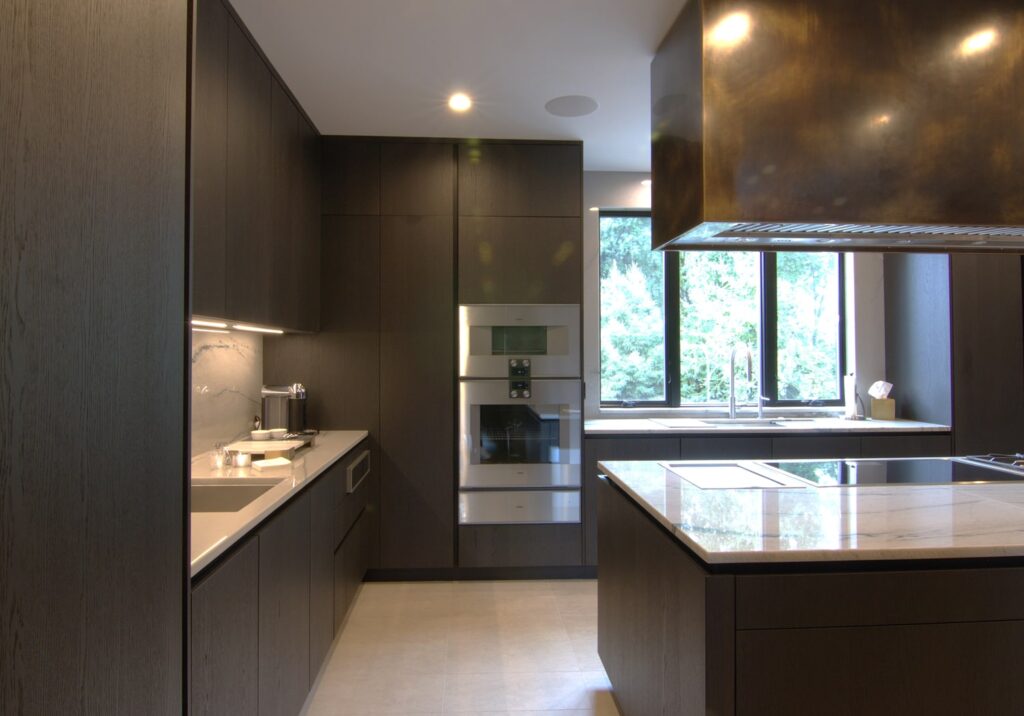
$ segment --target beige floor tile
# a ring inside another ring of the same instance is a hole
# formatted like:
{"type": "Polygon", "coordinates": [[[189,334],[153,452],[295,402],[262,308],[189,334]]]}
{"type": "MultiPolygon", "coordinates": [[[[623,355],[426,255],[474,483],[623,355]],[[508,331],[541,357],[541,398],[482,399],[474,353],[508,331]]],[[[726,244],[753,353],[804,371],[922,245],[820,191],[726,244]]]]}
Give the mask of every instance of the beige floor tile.
{"type": "Polygon", "coordinates": [[[579,672],[564,672],[560,673],[511,673],[451,674],[447,676],[444,698],[444,711],[454,713],[492,709],[513,711],[574,709],[581,710],[589,709],[595,700],[589,692],[589,688],[579,672]]]}
{"type": "Polygon", "coordinates": [[[364,585],[303,712],[304,716],[390,714],[485,716],[618,716],[596,648],[596,582],[584,580],[531,581],[374,583],[364,585]]]}
{"type": "Polygon", "coordinates": [[[374,714],[414,713],[426,713],[442,711],[446,676],[442,675],[418,674],[407,672],[384,671],[373,674],[338,674],[325,672],[307,703],[305,716],[337,715],[342,716],[366,716],[374,714]]]}

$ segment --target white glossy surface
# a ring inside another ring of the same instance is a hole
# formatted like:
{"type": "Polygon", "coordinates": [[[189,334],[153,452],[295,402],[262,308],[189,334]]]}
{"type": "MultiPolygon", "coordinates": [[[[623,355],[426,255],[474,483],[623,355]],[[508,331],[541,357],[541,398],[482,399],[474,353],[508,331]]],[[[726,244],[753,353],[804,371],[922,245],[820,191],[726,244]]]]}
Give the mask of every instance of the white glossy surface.
{"type": "MultiPolygon", "coordinates": [[[[738,434],[759,433],[854,433],[891,432],[913,433],[950,432],[951,426],[907,420],[849,420],[833,417],[814,418],[809,420],[799,419],[773,418],[781,422],[761,425],[717,423],[710,424],[702,421],[720,419],[720,415],[706,418],[599,418],[585,421],[584,430],[586,435],[619,434],[661,434],[714,433],[738,434]]],[[[744,415],[742,419],[749,420],[752,416],[744,415]]]]}
{"type": "Polygon", "coordinates": [[[937,485],[904,485],[762,489],[699,489],[653,461],[600,462],[605,474],[708,564],[968,558],[1024,556],[1024,483],[937,485]]]}
{"type": "Polygon", "coordinates": [[[367,431],[323,431],[317,437],[316,446],[299,451],[290,465],[257,471],[252,468],[237,468],[215,469],[210,467],[206,454],[193,459],[191,479],[218,478],[229,479],[248,478],[284,478],[279,484],[237,512],[191,513],[191,576],[195,575],[264,520],[293,495],[367,437],[367,431]]]}

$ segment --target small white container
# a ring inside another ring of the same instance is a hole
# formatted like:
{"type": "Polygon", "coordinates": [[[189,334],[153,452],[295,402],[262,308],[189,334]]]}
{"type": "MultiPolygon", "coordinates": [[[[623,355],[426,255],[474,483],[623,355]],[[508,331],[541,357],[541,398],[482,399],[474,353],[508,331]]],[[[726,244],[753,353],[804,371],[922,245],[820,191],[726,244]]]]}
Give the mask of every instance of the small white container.
{"type": "Polygon", "coordinates": [[[271,439],[272,435],[272,430],[252,430],[250,434],[253,441],[260,441],[267,440],[271,439]]]}
{"type": "Polygon", "coordinates": [[[283,439],[287,433],[287,429],[283,428],[274,428],[269,431],[272,439],[278,440],[283,439]]]}
{"type": "Polygon", "coordinates": [[[251,454],[239,452],[234,455],[234,467],[249,467],[251,464],[251,454]]]}

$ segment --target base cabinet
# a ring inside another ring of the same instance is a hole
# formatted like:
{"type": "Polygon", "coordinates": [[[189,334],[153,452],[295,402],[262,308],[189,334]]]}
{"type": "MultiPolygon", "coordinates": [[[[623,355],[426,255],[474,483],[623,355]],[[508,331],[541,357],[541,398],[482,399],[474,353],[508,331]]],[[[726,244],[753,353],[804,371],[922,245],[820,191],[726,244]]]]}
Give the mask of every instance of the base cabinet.
{"type": "Polygon", "coordinates": [[[191,648],[191,713],[204,715],[243,714],[294,716],[300,712],[342,622],[379,547],[377,479],[368,459],[368,441],[363,442],[321,475],[306,490],[284,506],[243,543],[233,549],[194,581],[192,592],[191,648]],[[349,491],[349,474],[357,481],[349,491]]]}
{"type": "Polygon", "coordinates": [[[802,714],[913,716],[966,713],[989,716],[1024,713],[1024,680],[1020,679],[1019,652],[1024,633],[1024,604],[1017,597],[1024,588],[1024,567],[915,568],[911,563],[899,569],[874,571],[862,565],[835,565],[849,571],[797,571],[750,573],[750,565],[735,575],[722,566],[713,574],[625,494],[605,480],[600,483],[599,517],[600,565],[598,580],[598,650],[623,713],[632,716],[674,715],[763,716],[802,714]]]}
{"type": "Polygon", "coordinates": [[[259,716],[294,716],[301,708],[309,688],[309,562],[305,557],[310,552],[309,491],[287,506],[260,530],[259,630],[259,716]]]}
{"type": "Polygon", "coordinates": [[[195,716],[218,716],[231,713],[244,714],[257,714],[258,692],[258,603],[259,548],[258,539],[253,538],[236,551],[193,588],[191,603],[191,713],[195,716]]]}

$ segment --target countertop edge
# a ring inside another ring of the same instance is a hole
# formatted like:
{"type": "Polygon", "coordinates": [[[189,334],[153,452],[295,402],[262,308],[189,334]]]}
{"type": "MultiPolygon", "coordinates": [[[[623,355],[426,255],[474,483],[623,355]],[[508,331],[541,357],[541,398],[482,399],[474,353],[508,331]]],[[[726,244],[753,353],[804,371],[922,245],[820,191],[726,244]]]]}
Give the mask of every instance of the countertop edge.
{"type": "Polygon", "coordinates": [[[592,418],[584,421],[584,437],[609,437],[619,435],[658,435],[721,436],[748,435],[753,434],[777,436],[782,435],[847,434],[855,435],[866,434],[910,434],[929,433],[942,434],[952,432],[952,426],[916,421],[879,421],[869,420],[843,421],[843,425],[835,425],[835,419],[822,419],[814,424],[796,423],[785,426],[774,425],[770,426],[721,427],[705,426],[668,427],[660,424],[651,418],[592,418]]]}
{"type": "MultiPolygon", "coordinates": [[[[222,555],[265,522],[298,493],[307,488],[322,474],[366,439],[369,434],[367,430],[348,430],[344,431],[322,431],[318,437],[318,444],[302,453],[307,468],[305,476],[300,479],[291,478],[292,484],[285,490],[275,495],[273,500],[260,506],[259,510],[243,518],[241,523],[233,530],[222,536],[194,558],[190,555],[190,578],[194,580],[222,555]]],[[[190,515],[190,551],[194,548],[195,532],[194,524],[205,520],[194,513],[190,515]]],[[[235,514],[231,513],[210,513],[215,514],[235,514]]]]}
{"type": "MultiPolygon", "coordinates": [[[[827,564],[834,567],[851,566],[867,563],[934,562],[964,560],[996,560],[1008,558],[1024,559],[1024,546],[1018,545],[994,546],[988,545],[953,547],[928,547],[844,550],[816,550],[788,551],[776,557],[773,553],[741,551],[711,554],[702,547],[661,512],[644,499],[625,482],[599,462],[600,472],[639,507],[673,536],[710,571],[744,567],[769,570],[773,568],[805,564],[827,564]]],[[[925,488],[932,487],[928,484],[913,487],[925,488]]]]}

